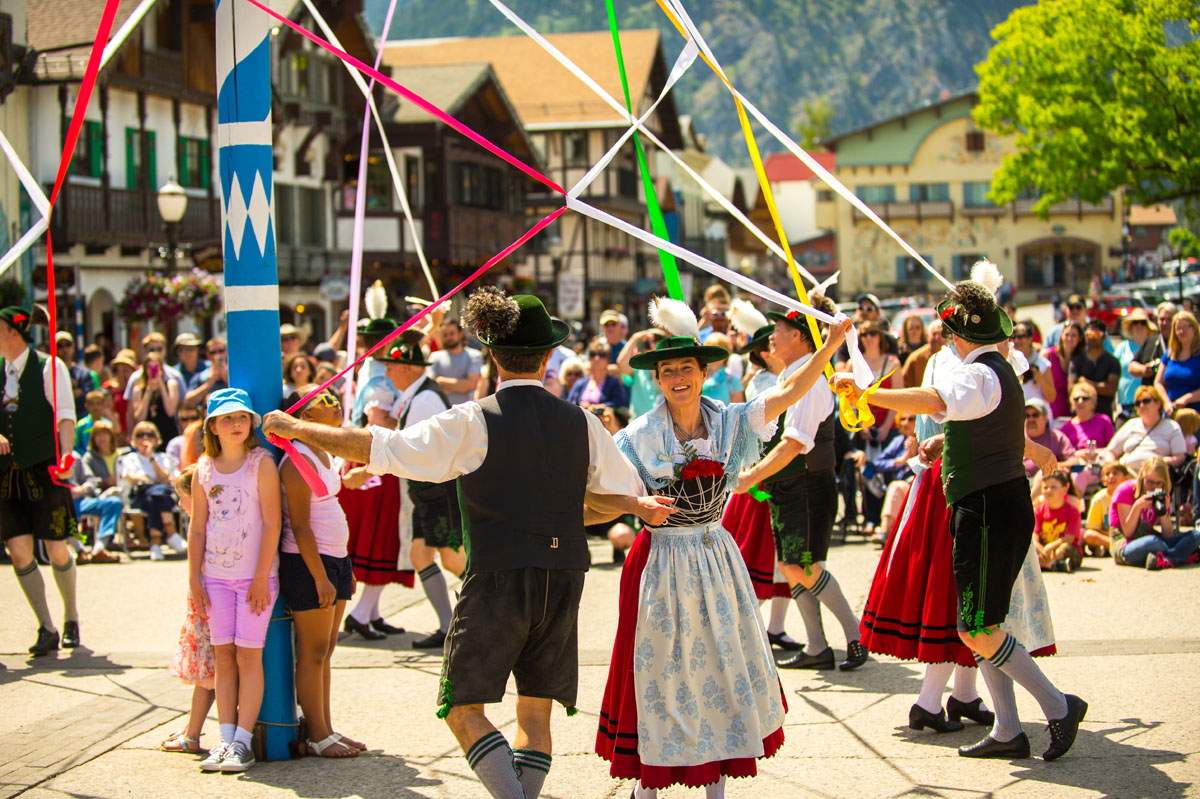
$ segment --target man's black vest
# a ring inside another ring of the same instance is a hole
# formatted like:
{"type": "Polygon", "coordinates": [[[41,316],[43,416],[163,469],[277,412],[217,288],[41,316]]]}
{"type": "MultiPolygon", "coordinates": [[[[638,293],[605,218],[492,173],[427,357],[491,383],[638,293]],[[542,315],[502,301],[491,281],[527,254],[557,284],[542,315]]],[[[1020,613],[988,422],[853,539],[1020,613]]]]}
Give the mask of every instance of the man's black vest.
{"type": "Polygon", "coordinates": [[[457,479],[469,572],[503,571],[524,568],[588,570],[590,561],[582,514],[590,457],[586,411],[554,396],[539,386],[514,386],[479,401],[487,425],[488,441],[486,458],[478,469],[457,479]]]}
{"type": "MultiPolygon", "coordinates": [[[[417,397],[424,392],[432,392],[440,399],[443,405],[443,410],[448,409],[452,406],[445,393],[435,381],[427,376],[422,376],[420,384],[409,401],[399,420],[398,429],[403,430],[407,425],[408,415],[417,397]]],[[[418,493],[438,484],[409,480],[410,493],[418,493]]]]}
{"type": "MultiPolygon", "coordinates": [[[[783,469],[762,481],[764,485],[810,473],[831,469],[835,466],[835,441],[838,413],[836,404],[834,410],[820,423],[814,437],[814,447],[807,453],[797,454],[783,469]]],[[[766,448],[767,454],[782,441],[784,427],[784,416],[778,419],[776,432],[766,448]]]]}
{"type": "Polygon", "coordinates": [[[1026,476],[1023,459],[1024,445],[1024,396],[1019,379],[1006,359],[997,352],[987,352],[977,358],[974,363],[984,364],[996,373],[1001,386],[1001,400],[996,409],[981,418],[965,421],[947,421],[944,426],[944,442],[942,474],[947,505],[952,505],[972,493],[991,486],[1026,476]]]}
{"type": "MultiPolygon", "coordinates": [[[[23,370],[18,379],[18,390],[17,407],[13,413],[0,401],[0,432],[11,444],[11,454],[0,455],[0,469],[6,469],[15,458],[18,468],[27,469],[40,464],[53,462],[55,458],[55,434],[54,411],[45,395],[43,371],[47,359],[31,349],[23,370]]],[[[0,358],[0,379],[7,379],[6,362],[0,358]]],[[[59,384],[59,391],[71,392],[69,381],[66,385],[59,384]]]]}

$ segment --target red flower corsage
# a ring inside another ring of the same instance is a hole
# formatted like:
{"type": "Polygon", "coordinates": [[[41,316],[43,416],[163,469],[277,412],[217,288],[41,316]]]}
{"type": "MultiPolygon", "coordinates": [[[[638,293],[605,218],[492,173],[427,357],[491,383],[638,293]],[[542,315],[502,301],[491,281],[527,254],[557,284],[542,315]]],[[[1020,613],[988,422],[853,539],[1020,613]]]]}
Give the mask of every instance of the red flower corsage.
{"type": "Polygon", "coordinates": [[[718,477],[723,475],[725,471],[723,464],[715,460],[704,458],[696,458],[683,466],[680,472],[680,479],[685,479],[703,477],[718,477]]]}
{"type": "Polygon", "coordinates": [[[942,321],[946,321],[947,319],[958,311],[958,307],[953,305],[948,306],[941,312],[940,317],[942,321]]]}

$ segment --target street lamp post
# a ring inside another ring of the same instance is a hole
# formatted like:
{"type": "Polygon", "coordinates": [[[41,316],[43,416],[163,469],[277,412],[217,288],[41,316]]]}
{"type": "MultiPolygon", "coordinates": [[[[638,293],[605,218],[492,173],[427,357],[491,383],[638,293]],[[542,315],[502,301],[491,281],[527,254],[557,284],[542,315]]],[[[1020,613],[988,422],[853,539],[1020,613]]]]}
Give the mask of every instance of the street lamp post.
{"type": "Polygon", "coordinates": [[[559,307],[558,297],[559,287],[558,287],[562,261],[564,250],[561,237],[554,233],[548,240],[546,246],[547,252],[551,258],[552,264],[555,304],[555,312],[560,315],[562,313],[559,307]]]}
{"type": "Polygon", "coordinates": [[[159,248],[159,256],[165,260],[168,274],[174,273],[179,255],[177,248],[178,244],[179,225],[186,212],[188,198],[182,186],[176,182],[172,176],[157,192],[157,206],[164,223],[163,229],[167,239],[167,246],[159,248]]]}

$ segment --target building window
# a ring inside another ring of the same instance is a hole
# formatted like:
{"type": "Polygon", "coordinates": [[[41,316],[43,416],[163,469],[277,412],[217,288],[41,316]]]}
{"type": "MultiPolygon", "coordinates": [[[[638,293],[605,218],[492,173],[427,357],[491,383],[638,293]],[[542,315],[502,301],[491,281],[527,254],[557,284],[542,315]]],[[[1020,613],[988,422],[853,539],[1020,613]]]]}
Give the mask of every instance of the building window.
{"type": "Polygon", "coordinates": [[[963,185],[963,203],[964,207],[989,207],[994,204],[987,197],[990,190],[990,182],[965,182],[963,185]]]}
{"type": "Polygon", "coordinates": [[[208,140],[185,137],[180,137],[179,144],[180,181],[182,186],[189,188],[207,189],[210,183],[211,173],[209,162],[208,140]]]}
{"type": "Polygon", "coordinates": [[[419,158],[407,154],[404,159],[406,194],[410,208],[414,213],[419,211],[423,208],[423,204],[421,195],[420,174],[421,167],[419,158]]]}
{"type": "MultiPolygon", "coordinates": [[[[921,263],[910,256],[905,255],[896,257],[896,285],[910,285],[916,283],[924,283],[928,276],[927,271],[921,263]]],[[[933,261],[929,255],[922,255],[925,261],[933,267],[933,261]]]]}
{"type": "Polygon", "coordinates": [[[564,151],[564,164],[569,167],[590,166],[590,162],[588,154],[588,131],[568,131],[563,133],[564,151]]]}
{"type": "Polygon", "coordinates": [[[301,242],[304,246],[317,247],[323,247],[326,241],[325,230],[325,194],[323,189],[296,188],[299,207],[299,214],[301,242]]]}
{"type": "Polygon", "coordinates": [[[984,149],[984,131],[973,130],[966,133],[966,139],[965,143],[967,152],[972,153],[981,153],[984,149]]]}
{"type": "Polygon", "coordinates": [[[909,188],[910,202],[950,202],[949,183],[930,183],[928,184],[912,184],[909,188]]]}
{"type": "Polygon", "coordinates": [[[508,192],[505,174],[501,170],[472,163],[459,163],[453,165],[453,182],[455,189],[454,201],[458,205],[496,210],[510,210],[511,196],[508,192]]]}
{"type": "Polygon", "coordinates": [[[878,204],[895,202],[895,185],[875,185],[873,186],[860,186],[856,188],[856,194],[863,202],[871,204],[878,204]]]}
{"type": "Polygon", "coordinates": [[[304,52],[292,52],[288,57],[285,63],[282,77],[283,93],[291,95],[307,96],[309,92],[309,73],[308,69],[309,59],[308,54],[304,52]]]}
{"type": "Polygon", "coordinates": [[[126,128],[125,144],[126,148],[126,186],[130,189],[146,189],[157,191],[158,186],[156,170],[156,139],[155,132],[130,128],[126,128]]]}
{"type": "Polygon", "coordinates": [[[986,258],[986,254],[962,254],[952,256],[952,270],[951,279],[957,281],[969,279],[971,270],[975,263],[986,258]]]}
{"type": "Polygon", "coordinates": [[[393,185],[388,167],[384,155],[369,155],[366,173],[366,209],[370,211],[392,211],[393,185]]]}
{"type": "Polygon", "coordinates": [[[80,176],[95,178],[101,178],[103,171],[103,156],[101,123],[97,122],[86,121],[80,130],[70,168],[70,174],[80,176]]]}
{"type": "Polygon", "coordinates": [[[1070,285],[1086,285],[1096,268],[1096,250],[1089,246],[1067,242],[1047,244],[1023,253],[1021,266],[1024,285],[1048,287],[1070,285]]]}
{"type": "Polygon", "coordinates": [[[289,185],[274,183],[274,212],[275,230],[277,245],[296,245],[295,206],[295,188],[289,185]]]}
{"type": "Polygon", "coordinates": [[[817,192],[817,202],[834,202],[834,192],[829,189],[819,189],[817,192]]]}

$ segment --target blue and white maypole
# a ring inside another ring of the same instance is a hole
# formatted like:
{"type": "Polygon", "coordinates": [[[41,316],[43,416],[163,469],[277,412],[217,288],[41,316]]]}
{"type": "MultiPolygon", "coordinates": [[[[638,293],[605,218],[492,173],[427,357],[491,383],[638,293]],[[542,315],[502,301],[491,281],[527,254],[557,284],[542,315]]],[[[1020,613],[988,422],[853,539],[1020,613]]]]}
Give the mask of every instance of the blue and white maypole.
{"type": "MultiPolygon", "coordinates": [[[[270,70],[272,18],[243,0],[217,0],[215,33],[218,98],[217,113],[218,163],[222,203],[224,278],[230,385],[247,390],[257,411],[264,414],[279,407],[281,396],[281,355],[279,343],[279,293],[273,220],[271,88],[270,70]]],[[[264,652],[265,691],[259,720],[265,724],[267,759],[288,759],[290,742],[297,740],[291,622],[281,597],[274,609],[264,652]]]]}

